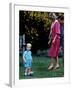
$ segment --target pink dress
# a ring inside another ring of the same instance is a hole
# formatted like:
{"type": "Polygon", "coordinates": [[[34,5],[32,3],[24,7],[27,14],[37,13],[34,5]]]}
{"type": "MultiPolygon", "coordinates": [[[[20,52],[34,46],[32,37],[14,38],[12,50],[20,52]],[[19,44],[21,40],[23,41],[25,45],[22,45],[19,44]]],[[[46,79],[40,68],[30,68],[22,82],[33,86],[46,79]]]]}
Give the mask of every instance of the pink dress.
{"type": "Polygon", "coordinates": [[[59,24],[58,20],[56,20],[52,23],[51,27],[51,31],[52,41],[56,35],[57,35],[57,36],[54,43],[52,43],[48,53],[48,56],[53,57],[54,57],[58,56],[60,45],[60,22],[59,24]]]}

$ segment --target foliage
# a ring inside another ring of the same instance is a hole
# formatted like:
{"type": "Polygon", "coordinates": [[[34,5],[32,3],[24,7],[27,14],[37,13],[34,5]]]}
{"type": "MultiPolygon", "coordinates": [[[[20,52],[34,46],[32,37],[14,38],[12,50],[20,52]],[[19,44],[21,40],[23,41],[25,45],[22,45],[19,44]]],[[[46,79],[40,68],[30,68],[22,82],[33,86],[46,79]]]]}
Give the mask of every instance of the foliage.
{"type": "Polygon", "coordinates": [[[21,35],[25,34],[26,38],[25,37],[26,43],[28,42],[32,43],[33,49],[32,47],[33,51],[35,51],[39,49],[46,49],[49,47],[47,45],[49,33],[50,31],[51,21],[49,17],[50,12],[45,12],[31,11],[20,11],[19,14],[19,20],[20,24],[19,22],[20,26],[19,24],[20,35],[21,35]]]}

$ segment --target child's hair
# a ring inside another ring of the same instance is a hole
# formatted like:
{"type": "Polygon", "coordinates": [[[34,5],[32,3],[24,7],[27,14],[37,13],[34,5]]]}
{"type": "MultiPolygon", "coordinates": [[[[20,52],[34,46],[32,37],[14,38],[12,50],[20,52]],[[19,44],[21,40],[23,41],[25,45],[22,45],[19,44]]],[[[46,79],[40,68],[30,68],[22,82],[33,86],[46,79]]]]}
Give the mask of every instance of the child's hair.
{"type": "Polygon", "coordinates": [[[32,46],[31,43],[26,43],[28,44],[25,46],[30,47],[32,46]]]}

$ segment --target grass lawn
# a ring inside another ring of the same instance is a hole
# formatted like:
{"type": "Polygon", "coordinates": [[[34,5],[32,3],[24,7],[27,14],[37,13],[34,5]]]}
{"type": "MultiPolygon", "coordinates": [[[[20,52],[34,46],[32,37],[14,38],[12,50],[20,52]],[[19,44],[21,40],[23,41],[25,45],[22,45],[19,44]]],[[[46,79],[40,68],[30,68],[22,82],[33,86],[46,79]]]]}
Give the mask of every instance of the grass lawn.
{"type": "Polygon", "coordinates": [[[33,66],[32,66],[34,74],[32,75],[34,76],[24,76],[24,67],[22,63],[22,58],[20,55],[19,60],[19,64],[20,62],[19,67],[19,79],[24,79],[37,78],[44,78],[57,77],[63,77],[64,75],[64,68],[63,59],[61,58],[59,58],[60,64],[60,68],[55,70],[48,71],[48,69],[47,69],[50,63],[50,58],[46,57],[41,57],[43,56],[38,57],[40,56],[36,57],[38,56],[33,56],[33,66]]]}

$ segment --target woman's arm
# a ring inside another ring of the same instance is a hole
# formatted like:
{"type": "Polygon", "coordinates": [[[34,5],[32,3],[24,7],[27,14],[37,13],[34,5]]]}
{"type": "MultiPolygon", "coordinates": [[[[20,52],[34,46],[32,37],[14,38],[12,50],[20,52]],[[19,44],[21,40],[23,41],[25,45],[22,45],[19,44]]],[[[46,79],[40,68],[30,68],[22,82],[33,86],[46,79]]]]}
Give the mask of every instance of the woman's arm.
{"type": "Polygon", "coordinates": [[[54,43],[57,37],[57,34],[56,34],[52,42],[53,43],[54,43]]]}
{"type": "Polygon", "coordinates": [[[55,33],[56,33],[54,38],[52,42],[53,43],[54,43],[58,35],[60,35],[60,25],[58,21],[55,23],[55,33]]]}
{"type": "Polygon", "coordinates": [[[52,39],[51,34],[52,34],[52,30],[50,30],[49,39],[48,44],[50,44],[52,39]]]}

